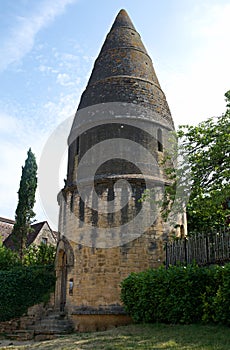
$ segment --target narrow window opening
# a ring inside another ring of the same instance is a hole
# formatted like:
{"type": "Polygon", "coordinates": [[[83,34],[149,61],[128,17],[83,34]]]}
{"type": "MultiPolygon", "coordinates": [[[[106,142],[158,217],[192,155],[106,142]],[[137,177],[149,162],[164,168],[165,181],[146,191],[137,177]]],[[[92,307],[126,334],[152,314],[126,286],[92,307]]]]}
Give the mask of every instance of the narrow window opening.
{"type": "Polygon", "coordinates": [[[107,200],[110,201],[114,200],[114,188],[112,187],[111,186],[108,190],[107,200]]]}
{"type": "Polygon", "coordinates": [[[72,278],[70,279],[69,280],[69,295],[73,295],[73,278],[72,278]]]}
{"type": "MultiPolygon", "coordinates": [[[[113,187],[109,187],[108,192],[107,200],[109,201],[113,201],[115,197],[114,193],[114,189],[113,187]]],[[[113,212],[109,212],[107,215],[108,224],[112,224],[114,220],[114,214],[113,212]]]]}
{"type": "MultiPolygon", "coordinates": [[[[126,205],[122,207],[121,212],[121,221],[122,225],[126,223],[128,220],[128,203],[126,205]]],[[[121,204],[122,206],[124,202],[128,202],[129,197],[129,195],[127,189],[128,188],[124,188],[122,192],[121,204]]]]}
{"type": "Polygon", "coordinates": [[[92,204],[92,208],[93,208],[95,209],[91,209],[91,218],[92,224],[93,226],[97,226],[98,222],[98,210],[94,208],[97,208],[98,204],[98,196],[96,195],[93,196],[92,204]]]}
{"type": "Polygon", "coordinates": [[[80,198],[79,203],[79,213],[80,227],[84,226],[83,225],[85,213],[84,202],[82,199],[83,198],[80,198]]]}
{"type": "Polygon", "coordinates": [[[74,195],[72,192],[70,203],[70,208],[71,212],[73,212],[74,206],[74,195]]]}
{"type": "Polygon", "coordinates": [[[79,137],[77,137],[76,144],[76,153],[78,156],[79,152],[79,137]]]}
{"type": "Polygon", "coordinates": [[[142,206],[141,198],[142,194],[141,192],[141,188],[138,186],[137,188],[136,186],[135,197],[135,203],[136,213],[137,213],[141,210],[142,206]]]}
{"type": "Polygon", "coordinates": [[[162,131],[160,128],[157,130],[157,134],[158,150],[159,152],[163,152],[163,142],[162,135],[162,131]]]}

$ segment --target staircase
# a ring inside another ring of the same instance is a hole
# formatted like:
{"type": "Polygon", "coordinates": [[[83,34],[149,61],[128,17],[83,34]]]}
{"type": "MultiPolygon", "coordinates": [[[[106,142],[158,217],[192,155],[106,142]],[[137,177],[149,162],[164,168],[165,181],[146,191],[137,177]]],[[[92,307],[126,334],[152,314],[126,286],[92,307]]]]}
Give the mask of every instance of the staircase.
{"type": "Polygon", "coordinates": [[[36,341],[50,340],[55,338],[61,335],[70,333],[74,331],[73,325],[71,321],[64,312],[52,311],[51,313],[38,320],[28,323],[21,328],[13,331],[14,332],[6,334],[8,339],[15,340],[24,341],[33,339],[36,341]]]}
{"type": "Polygon", "coordinates": [[[71,333],[75,330],[71,321],[64,312],[60,312],[56,311],[48,315],[35,323],[34,325],[30,326],[30,330],[34,330],[34,339],[38,341],[39,340],[45,340],[52,339],[60,335],[71,333]]]}

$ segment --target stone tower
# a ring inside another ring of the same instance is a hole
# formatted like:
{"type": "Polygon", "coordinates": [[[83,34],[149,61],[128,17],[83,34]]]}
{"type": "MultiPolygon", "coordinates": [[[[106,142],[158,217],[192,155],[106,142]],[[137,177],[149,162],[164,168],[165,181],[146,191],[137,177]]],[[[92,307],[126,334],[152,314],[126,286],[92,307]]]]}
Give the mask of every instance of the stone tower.
{"type": "Polygon", "coordinates": [[[129,318],[125,315],[120,299],[120,282],[131,273],[158,266],[164,262],[163,243],[171,227],[162,221],[158,207],[151,201],[139,201],[145,189],[154,189],[156,198],[168,183],[160,164],[166,148],[170,147],[168,134],[174,129],[173,122],[167,102],[154,70],[152,62],[138,34],[125,10],[120,10],[96,60],[87,86],[82,95],[74,120],[68,141],[69,146],[67,179],[64,187],[58,197],[60,207],[59,222],[60,237],[56,261],[57,283],[55,295],[56,306],[68,313],[78,330],[102,329],[110,325],[116,325],[128,322],[129,318]]]}

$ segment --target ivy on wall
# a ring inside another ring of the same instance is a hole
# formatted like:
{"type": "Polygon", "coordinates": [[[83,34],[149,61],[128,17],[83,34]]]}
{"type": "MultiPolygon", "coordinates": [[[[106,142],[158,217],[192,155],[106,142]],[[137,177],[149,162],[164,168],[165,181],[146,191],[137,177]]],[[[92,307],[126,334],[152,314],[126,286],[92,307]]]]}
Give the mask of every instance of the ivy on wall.
{"type": "Polygon", "coordinates": [[[50,293],[54,291],[55,283],[55,275],[53,266],[46,265],[44,266],[15,267],[14,269],[7,271],[0,271],[0,321],[6,321],[16,317],[22,316],[30,306],[42,302],[49,302],[50,293]]]}

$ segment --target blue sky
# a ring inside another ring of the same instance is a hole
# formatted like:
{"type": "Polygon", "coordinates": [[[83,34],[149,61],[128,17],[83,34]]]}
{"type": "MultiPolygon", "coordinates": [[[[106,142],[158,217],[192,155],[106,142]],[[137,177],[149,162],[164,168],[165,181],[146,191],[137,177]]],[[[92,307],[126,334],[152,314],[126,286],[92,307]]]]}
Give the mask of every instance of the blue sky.
{"type": "MultiPolygon", "coordinates": [[[[31,147],[36,156],[38,164],[46,143],[61,122],[74,115],[81,94],[87,82],[95,60],[118,11],[123,7],[127,10],[151,57],[160,83],[165,93],[176,125],[188,123],[195,124],[209,117],[222,114],[225,110],[224,93],[230,89],[230,72],[229,68],[230,56],[229,42],[230,24],[230,0],[109,0],[8,0],[0,2],[0,120],[0,193],[1,197],[0,216],[13,218],[17,204],[17,195],[21,174],[21,168],[26,158],[27,150],[31,147]]],[[[50,220],[52,226],[56,226],[46,209],[40,202],[38,192],[35,210],[38,220],[50,220]]],[[[61,189],[65,175],[66,159],[62,153],[63,160],[60,165],[60,171],[56,175],[61,189]]],[[[56,198],[53,198],[53,206],[57,212],[56,198]]],[[[52,167],[51,162],[47,167],[47,174],[52,167]]]]}

